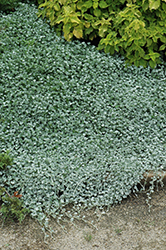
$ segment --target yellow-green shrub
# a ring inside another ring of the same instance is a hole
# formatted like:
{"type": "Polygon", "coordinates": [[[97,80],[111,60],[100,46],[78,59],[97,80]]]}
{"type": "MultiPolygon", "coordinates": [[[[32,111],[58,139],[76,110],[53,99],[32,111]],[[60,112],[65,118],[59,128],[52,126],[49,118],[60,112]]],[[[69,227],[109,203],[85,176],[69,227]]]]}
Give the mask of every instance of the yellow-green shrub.
{"type": "MultiPolygon", "coordinates": [[[[64,34],[65,39],[69,41],[74,37],[79,39],[81,38],[93,40],[96,36],[104,37],[108,34],[111,29],[111,22],[113,19],[114,12],[110,12],[111,1],[108,5],[105,0],[87,0],[89,1],[81,0],[53,0],[47,1],[47,0],[39,6],[39,10],[38,15],[39,16],[45,17],[49,19],[52,26],[55,26],[55,30],[59,30],[59,26],[62,22],[62,30],[64,34]]],[[[122,3],[119,4],[122,6],[122,3]]]]}
{"type": "Polygon", "coordinates": [[[144,5],[127,4],[125,8],[117,14],[113,21],[114,25],[112,30],[105,38],[101,39],[98,49],[104,49],[106,53],[109,52],[113,55],[115,51],[122,53],[126,58],[126,62],[130,64],[134,63],[137,66],[143,65],[145,68],[147,65],[147,61],[153,69],[160,61],[160,51],[165,50],[166,46],[166,27],[164,19],[164,15],[166,21],[166,5],[164,2],[161,8],[155,11],[156,5],[148,4],[143,1],[136,1],[139,3],[144,2],[144,5]]]}
{"type": "Polygon", "coordinates": [[[119,52],[126,57],[126,61],[129,65],[134,63],[137,66],[143,65],[145,68],[148,62],[153,69],[157,64],[162,62],[159,59],[161,51],[165,51],[166,45],[166,0],[137,0],[121,0],[116,2],[109,0],[50,0],[46,1],[39,6],[38,16],[41,16],[50,20],[50,25],[55,27],[55,31],[60,35],[63,32],[65,39],[69,41],[75,37],[81,39],[92,40],[97,37],[101,38],[98,48],[99,50],[103,50],[107,53],[115,54],[115,51],[119,52]]]}

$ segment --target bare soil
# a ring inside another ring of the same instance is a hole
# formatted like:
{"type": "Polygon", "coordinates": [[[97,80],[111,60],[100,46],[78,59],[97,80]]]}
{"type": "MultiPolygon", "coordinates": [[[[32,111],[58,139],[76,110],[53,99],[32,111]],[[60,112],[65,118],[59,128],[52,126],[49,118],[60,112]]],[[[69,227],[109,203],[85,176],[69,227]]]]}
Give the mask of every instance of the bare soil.
{"type": "Polygon", "coordinates": [[[140,194],[136,198],[133,194],[121,203],[111,208],[110,211],[103,215],[98,212],[98,216],[94,215],[94,210],[84,212],[87,219],[89,221],[93,220],[95,227],[81,221],[76,221],[74,226],[69,221],[64,224],[67,231],[67,233],[65,233],[55,220],[51,219],[50,224],[54,231],[53,238],[49,237],[47,239],[47,243],[44,242],[44,234],[39,223],[29,217],[25,218],[21,225],[15,222],[7,221],[1,229],[0,227],[0,250],[78,250],[106,250],[104,249],[113,250],[166,250],[166,186],[158,191],[156,191],[152,194],[151,205],[152,205],[150,213],[149,208],[146,202],[147,197],[145,193],[140,194]]]}

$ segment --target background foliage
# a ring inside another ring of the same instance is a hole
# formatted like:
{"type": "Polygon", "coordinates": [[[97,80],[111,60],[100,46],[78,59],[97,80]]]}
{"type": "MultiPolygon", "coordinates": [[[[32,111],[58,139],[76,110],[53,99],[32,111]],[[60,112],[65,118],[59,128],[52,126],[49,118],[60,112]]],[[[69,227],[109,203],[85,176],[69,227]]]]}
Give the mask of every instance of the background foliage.
{"type": "Polygon", "coordinates": [[[99,50],[103,50],[112,55],[116,52],[120,53],[125,56],[127,65],[133,64],[137,66],[143,65],[145,68],[148,64],[153,68],[159,63],[161,63],[160,56],[166,54],[166,0],[137,0],[139,1],[125,0],[116,1],[108,0],[53,0],[47,1],[39,5],[39,9],[38,16],[47,17],[50,21],[50,25],[55,27],[56,34],[64,34],[65,39],[69,41],[74,38],[80,39],[82,38],[92,40],[97,37],[101,38],[98,48],[99,50]]]}
{"type": "Polygon", "coordinates": [[[0,11],[10,11],[8,10],[12,11],[10,10],[14,11],[14,9],[17,5],[18,7],[18,4],[19,0],[0,0],[0,11]]]}
{"type": "Polygon", "coordinates": [[[147,170],[160,170],[166,168],[166,94],[166,76],[164,64],[155,69],[131,66],[125,69],[124,59],[117,54],[113,57],[108,54],[96,50],[94,46],[76,41],[66,42],[62,36],[58,37],[48,24],[37,18],[35,6],[21,3],[15,12],[8,15],[2,13],[0,24],[5,27],[0,33],[1,52],[0,69],[0,152],[9,149],[14,160],[13,165],[0,172],[0,186],[4,186],[10,194],[15,190],[21,193],[26,208],[30,210],[31,216],[41,221],[46,219],[47,215],[51,215],[59,220],[64,216],[68,216],[71,220],[78,215],[81,208],[89,208],[95,206],[102,208],[119,202],[130,194],[132,189],[136,192],[143,173],[147,170]],[[73,204],[73,210],[66,210],[67,204],[73,204]]]}
{"type": "Polygon", "coordinates": [[[14,11],[15,9],[15,7],[17,7],[19,2],[28,3],[38,5],[42,3],[44,1],[42,0],[0,0],[0,11],[5,11],[7,13],[11,12],[9,11],[14,11]]]}

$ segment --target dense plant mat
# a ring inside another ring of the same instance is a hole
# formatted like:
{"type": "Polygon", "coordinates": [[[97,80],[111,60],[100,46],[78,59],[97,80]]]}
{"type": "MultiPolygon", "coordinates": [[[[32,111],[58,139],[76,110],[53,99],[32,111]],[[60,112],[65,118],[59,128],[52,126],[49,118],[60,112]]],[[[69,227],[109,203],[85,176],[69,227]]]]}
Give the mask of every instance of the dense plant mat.
{"type": "Polygon", "coordinates": [[[153,69],[157,64],[161,63],[160,56],[166,54],[166,0],[137,0],[118,0],[120,1],[105,0],[39,0],[41,4],[39,7],[38,16],[42,16],[42,18],[46,18],[50,21],[50,25],[55,27],[57,34],[64,34],[65,39],[69,41],[74,38],[80,39],[80,38],[92,40],[97,37],[101,38],[98,48],[99,50],[103,50],[112,55],[117,52],[126,57],[126,63],[130,65],[133,64],[137,66],[141,65],[145,67],[149,64],[153,69]]]}
{"type": "Polygon", "coordinates": [[[78,41],[68,42],[62,37],[58,37],[48,24],[37,18],[35,5],[30,6],[22,3],[14,13],[8,15],[2,14],[1,24],[4,28],[0,33],[1,50],[0,71],[0,153],[9,150],[14,160],[12,165],[0,171],[0,186],[4,186],[10,194],[14,190],[21,194],[26,208],[30,210],[31,216],[41,221],[49,214],[60,219],[63,214],[73,218],[70,212],[66,212],[64,207],[69,204],[73,204],[74,216],[78,215],[79,209],[84,208],[110,206],[121,201],[129,195],[132,190],[137,191],[137,184],[141,182],[143,173],[150,170],[157,171],[166,169],[166,81],[165,66],[162,65],[155,69],[131,66],[125,69],[124,59],[118,55],[113,56],[97,51],[95,47],[78,41]]]}

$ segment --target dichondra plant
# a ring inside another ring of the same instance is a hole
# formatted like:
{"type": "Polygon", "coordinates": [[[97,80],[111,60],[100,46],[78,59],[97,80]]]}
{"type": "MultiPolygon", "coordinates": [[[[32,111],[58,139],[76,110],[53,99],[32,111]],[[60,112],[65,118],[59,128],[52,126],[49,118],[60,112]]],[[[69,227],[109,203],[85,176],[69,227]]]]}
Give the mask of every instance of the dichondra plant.
{"type": "MultiPolygon", "coordinates": [[[[141,182],[144,172],[149,170],[156,171],[166,169],[166,94],[166,73],[164,64],[158,65],[155,69],[131,66],[126,68],[124,64],[125,59],[118,54],[112,56],[101,51],[97,51],[95,47],[80,41],[66,41],[63,36],[59,37],[51,27],[36,15],[37,9],[34,5],[21,4],[12,15],[2,14],[1,24],[10,23],[10,26],[0,32],[0,39],[3,51],[0,62],[0,141],[0,151],[10,149],[14,158],[13,164],[0,172],[0,186],[5,188],[11,194],[15,191],[19,191],[22,197],[17,199],[17,203],[23,201],[25,208],[29,209],[31,216],[41,222],[46,222],[47,215],[56,218],[60,222],[66,215],[72,222],[75,217],[79,218],[81,209],[90,209],[91,207],[108,208],[113,204],[119,203],[130,194],[131,190],[138,191],[137,184],[141,182]],[[69,211],[65,208],[69,205],[73,205],[69,211]]],[[[142,30],[145,26],[139,21],[138,25],[142,30]]],[[[88,21],[91,13],[87,13],[88,21]]],[[[92,1],[95,6],[98,2],[92,1]]],[[[82,11],[88,9],[87,5],[82,11]]],[[[117,3],[113,1],[113,6],[117,3]]]]}

